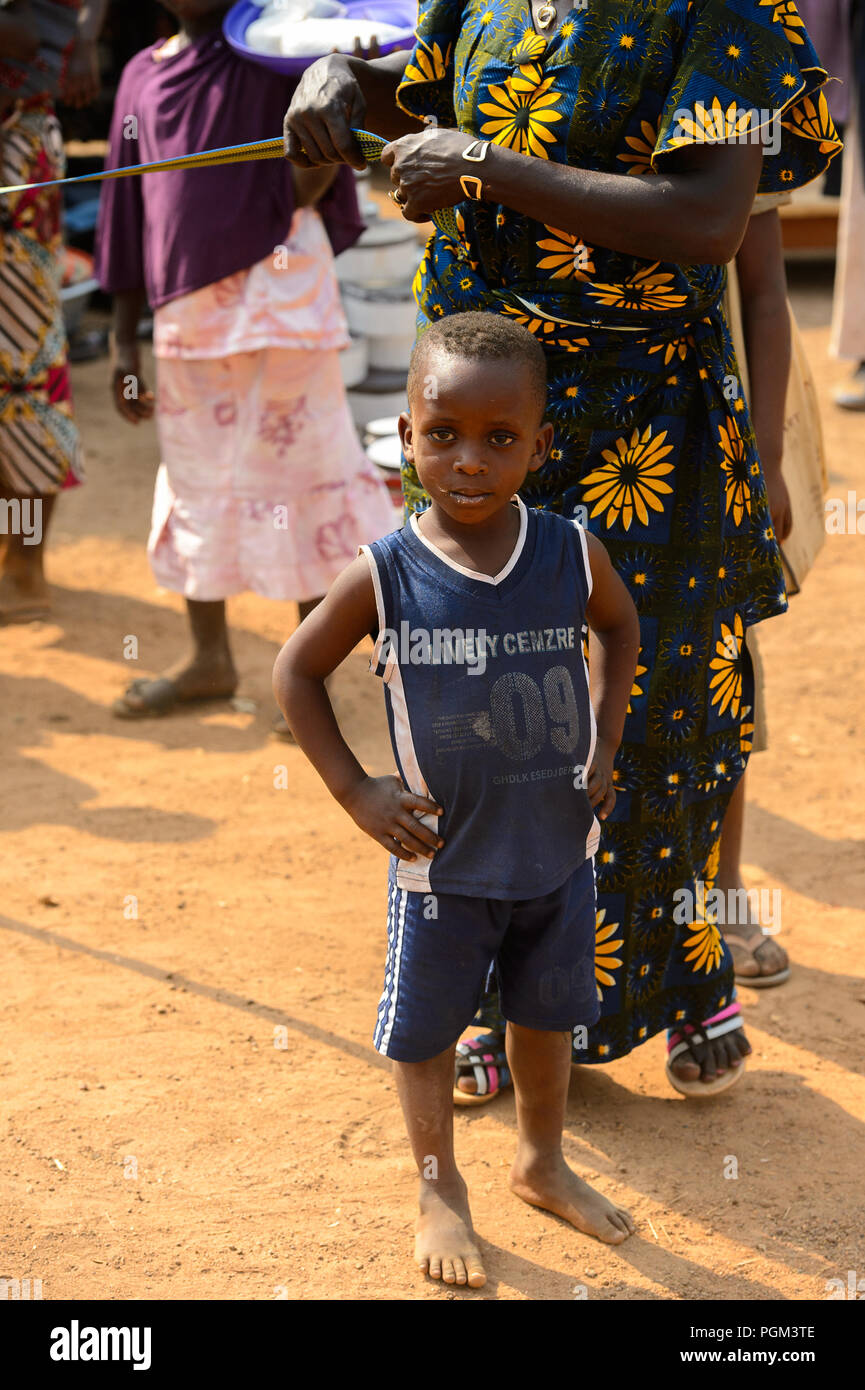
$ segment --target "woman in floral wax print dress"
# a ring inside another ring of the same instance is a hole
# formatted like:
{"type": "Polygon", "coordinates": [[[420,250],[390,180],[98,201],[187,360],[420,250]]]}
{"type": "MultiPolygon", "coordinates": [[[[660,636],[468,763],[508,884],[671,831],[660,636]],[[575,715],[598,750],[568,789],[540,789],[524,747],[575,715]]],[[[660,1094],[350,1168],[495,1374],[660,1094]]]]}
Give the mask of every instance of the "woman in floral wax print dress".
{"type": "MultiPolygon", "coordinates": [[[[433,233],[416,280],[420,330],[438,316],[471,308],[512,315],[535,334],[548,354],[548,412],[557,429],[551,456],[523,488],[526,502],[581,517],[602,540],[641,612],[642,650],[617,770],[618,803],[604,826],[599,851],[596,974],[603,1015],[573,1059],[585,1063],[617,1059],[662,1029],[670,1030],[667,1074],[678,1091],[709,1096],[740,1078],[749,1046],[742,1031],[729,952],[704,900],[725,809],[747,761],[752,675],[745,629],[786,609],[784,582],[752,426],[721,305],[728,262],[742,241],[755,194],[793,189],[817,178],[840,146],[821,88],[827,79],[794,4],[784,0],[557,0],[421,0],[416,47],[372,62],[333,54],[306,71],[286,118],[287,155],[299,165],[363,161],[351,129],[366,128],[392,140],[383,153],[404,217],[417,221],[455,205],[458,234],[433,233]]],[[[492,1093],[502,1081],[501,1027],[489,998],[480,1016],[496,1033],[474,1051],[460,1090],[492,1093]]],[[[421,510],[427,501],[411,469],[403,469],[406,507],[421,510]]]]}

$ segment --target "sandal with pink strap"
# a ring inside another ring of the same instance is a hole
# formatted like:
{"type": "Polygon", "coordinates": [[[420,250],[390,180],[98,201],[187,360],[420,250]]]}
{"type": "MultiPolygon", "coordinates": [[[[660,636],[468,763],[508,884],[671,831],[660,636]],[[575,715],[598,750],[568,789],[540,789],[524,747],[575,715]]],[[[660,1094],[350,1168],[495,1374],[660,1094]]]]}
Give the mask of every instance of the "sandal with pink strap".
{"type": "Polygon", "coordinates": [[[477,1093],[468,1093],[455,1084],[453,1090],[454,1103],[463,1106],[473,1106],[486,1104],[512,1082],[501,1037],[492,1032],[465,1039],[457,1043],[456,1054],[455,1082],[462,1076],[473,1076],[477,1086],[477,1093]]]}
{"type": "Polygon", "coordinates": [[[685,1053],[690,1053],[692,1059],[702,1069],[709,1056],[708,1042],[740,1029],[743,1022],[738,1002],[734,1002],[699,1026],[686,1024],[679,1030],[669,1030],[667,1043],[668,1055],[666,1073],[670,1083],[676,1091],[688,1097],[707,1098],[728,1090],[742,1079],[745,1069],[745,1059],[720,1072],[713,1081],[707,1082],[700,1079],[686,1080],[677,1075],[671,1065],[685,1053]]]}

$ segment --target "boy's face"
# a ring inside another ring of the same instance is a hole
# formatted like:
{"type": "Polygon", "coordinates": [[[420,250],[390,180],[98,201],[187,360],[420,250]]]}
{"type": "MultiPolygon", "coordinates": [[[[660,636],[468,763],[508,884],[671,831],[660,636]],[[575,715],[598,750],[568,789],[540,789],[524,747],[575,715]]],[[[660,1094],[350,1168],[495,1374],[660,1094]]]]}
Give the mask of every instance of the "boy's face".
{"type": "Polygon", "coordinates": [[[423,386],[415,391],[409,403],[412,416],[400,415],[399,428],[406,459],[415,465],[420,481],[434,503],[451,518],[468,525],[485,521],[506,505],[530,473],[542,466],[554,437],[552,424],[542,424],[535,390],[528,367],[520,362],[468,360],[432,348],[424,362],[423,386]]]}

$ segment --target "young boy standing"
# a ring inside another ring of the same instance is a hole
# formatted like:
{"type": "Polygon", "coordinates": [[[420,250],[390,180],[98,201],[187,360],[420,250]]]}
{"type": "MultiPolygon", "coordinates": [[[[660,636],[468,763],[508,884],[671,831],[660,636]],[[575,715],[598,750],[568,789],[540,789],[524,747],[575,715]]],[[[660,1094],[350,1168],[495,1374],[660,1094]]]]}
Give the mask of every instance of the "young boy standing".
{"type": "Polygon", "coordinates": [[[572,521],[529,509],[515,496],[528,474],[544,464],[553,430],[544,420],[546,380],[544,354],[528,331],[496,314],[468,313],[448,317],[432,325],[414,349],[408,378],[409,415],[399,421],[404,453],[416,466],[432,505],[403,529],[363,549],[281,651],[273,675],[276,696],[301,748],[354,821],[391,853],[387,963],[374,1040],[377,1050],[394,1060],[398,1091],[421,1183],[415,1259],[431,1277],[479,1288],[486,1280],[453,1147],[453,1068],[455,1043],[474,1015],[491,965],[498,974],[507,1029],[507,1055],[515,1086],[519,1144],[509,1183],[517,1195],[613,1245],[634,1231],[632,1219],[575,1175],[563,1159],[561,1140],[571,1061],[572,1030],[594,1024],[599,1008],[594,976],[595,900],[593,862],[600,826],[614,805],[613,759],[621,737],[639,649],[638,615],[602,544],[572,521]],[[338,730],[324,680],[369,632],[377,633],[372,667],[383,680],[398,776],[368,777],[338,730]],[[583,646],[584,623],[598,635],[599,657],[594,675],[597,717],[591,707],[583,646]]]}

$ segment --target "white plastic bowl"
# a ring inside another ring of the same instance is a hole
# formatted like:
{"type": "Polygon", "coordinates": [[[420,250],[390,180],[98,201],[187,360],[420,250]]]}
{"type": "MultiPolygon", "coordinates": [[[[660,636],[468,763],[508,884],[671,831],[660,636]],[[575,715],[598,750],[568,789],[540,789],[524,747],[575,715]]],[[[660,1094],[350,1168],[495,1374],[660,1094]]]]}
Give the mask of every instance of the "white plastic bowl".
{"type": "Polygon", "coordinates": [[[399,435],[396,434],[377,439],[367,447],[366,452],[371,461],[384,470],[399,472],[401,464],[401,445],[399,435]]]}
{"type": "Polygon", "coordinates": [[[379,439],[398,434],[398,416],[383,416],[371,420],[365,423],[365,433],[369,443],[374,439],[379,439]]]}
{"type": "Polygon", "coordinates": [[[336,271],[340,282],[367,285],[398,282],[403,285],[414,275],[422,255],[422,250],[412,226],[392,219],[379,218],[366,229],[358,241],[336,259],[336,271]]]}
{"type": "Polygon", "coordinates": [[[347,392],[354,423],[362,431],[366,421],[383,412],[397,415],[407,409],[407,398],[404,390],[384,393],[352,389],[347,392]]]}
{"type": "Polygon", "coordinates": [[[370,335],[368,339],[369,349],[368,359],[369,367],[387,370],[399,370],[407,373],[409,361],[416,337],[414,330],[408,334],[370,335]]]}
{"type": "Polygon", "coordinates": [[[409,286],[387,286],[371,287],[346,282],[342,287],[343,305],[351,332],[358,335],[384,337],[402,337],[413,336],[416,328],[417,306],[409,286]]]}
{"type": "Polygon", "coordinates": [[[340,351],[339,358],[342,378],[344,386],[348,389],[357,385],[366,378],[368,371],[368,342],[365,338],[353,336],[350,345],[340,351]]]}

